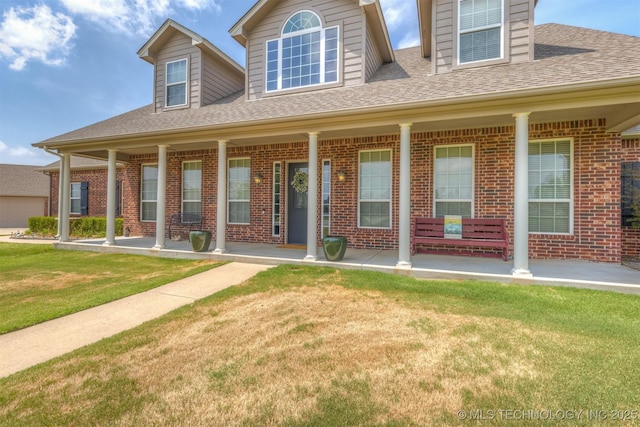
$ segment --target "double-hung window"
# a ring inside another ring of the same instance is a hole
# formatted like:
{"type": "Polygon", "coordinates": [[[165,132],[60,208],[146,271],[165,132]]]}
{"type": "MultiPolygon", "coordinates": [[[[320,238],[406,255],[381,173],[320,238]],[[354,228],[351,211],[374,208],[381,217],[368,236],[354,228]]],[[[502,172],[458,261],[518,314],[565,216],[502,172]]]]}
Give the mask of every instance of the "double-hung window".
{"type": "Polygon", "coordinates": [[[441,217],[448,215],[457,215],[471,219],[473,210],[473,168],[474,162],[472,145],[463,145],[461,146],[444,146],[435,148],[435,193],[434,197],[435,205],[435,217],[441,217]]]}
{"type": "Polygon", "coordinates": [[[81,184],[82,183],[78,182],[71,183],[70,200],[70,213],[80,215],[81,213],[81,184]]]}
{"type": "Polygon", "coordinates": [[[155,221],[156,219],[158,175],[158,168],[157,164],[146,164],[142,166],[141,195],[141,221],[155,221]]]}
{"type": "Polygon", "coordinates": [[[381,151],[364,151],[359,154],[359,226],[373,228],[391,228],[391,152],[390,150],[385,150],[381,151]]]}
{"type": "Polygon", "coordinates": [[[459,0],[459,37],[458,42],[459,64],[485,60],[502,58],[503,16],[503,0],[459,0]]]}
{"type": "Polygon", "coordinates": [[[338,27],[323,28],[320,19],[315,13],[308,11],[301,11],[291,16],[283,28],[280,39],[271,40],[266,43],[267,53],[266,86],[267,92],[330,83],[338,82],[338,27]]]}
{"type": "Polygon", "coordinates": [[[187,105],[187,75],[188,63],[187,59],[184,59],[176,61],[168,62],[166,65],[166,106],[169,107],[187,105]]]}
{"type": "Polygon", "coordinates": [[[552,141],[529,142],[529,149],[528,163],[529,171],[529,231],[535,233],[568,234],[572,232],[573,191],[572,186],[572,140],[554,140],[552,141]]]}
{"type": "Polygon", "coordinates": [[[250,159],[229,159],[228,182],[228,222],[232,224],[250,224],[250,159]]]}
{"type": "Polygon", "coordinates": [[[183,163],[182,198],[182,213],[190,213],[201,214],[202,175],[202,161],[190,161],[183,163]]]}

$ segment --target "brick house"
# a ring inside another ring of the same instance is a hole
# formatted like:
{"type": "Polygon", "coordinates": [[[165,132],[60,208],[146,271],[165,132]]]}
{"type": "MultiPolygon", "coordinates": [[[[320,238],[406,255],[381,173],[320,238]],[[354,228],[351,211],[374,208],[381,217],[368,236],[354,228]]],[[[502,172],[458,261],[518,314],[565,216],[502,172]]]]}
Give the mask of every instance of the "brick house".
{"type": "MultiPolygon", "coordinates": [[[[70,159],[70,170],[69,213],[71,217],[89,216],[102,217],[107,215],[106,205],[107,199],[107,161],[73,156],[70,159]]],[[[51,201],[50,210],[50,215],[58,217],[58,211],[60,192],[60,161],[56,161],[45,166],[35,169],[50,176],[49,197],[51,201]]],[[[122,183],[124,179],[124,166],[121,162],[116,167],[116,217],[122,217],[124,196],[122,183]]]]}
{"type": "MultiPolygon", "coordinates": [[[[207,40],[174,21],[167,20],[137,54],[154,67],[154,96],[151,105],[33,145],[55,150],[63,155],[63,170],[72,154],[109,160],[110,191],[106,202],[115,205],[116,161],[124,163],[124,220],[131,233],[156,237],[156,248],[164,248],[167,221],[173,213],[194,212],[202,214],[205,228],[213,230],[217,254],[224,252],[227,241],[307,245],[306,260],[315,261],[322,235],[346,235],[350,247],[398,250],[398,268],[410,268],[413,230],[416,218],[450,215],[479,218],[504,218],[510,236],[514,275],[529,275],[528,261],[532,258],[578,259],[620,263],[624,251],[638,251],[638,235],[621,225],[621,164],[640,160],[639,139],[623,138],[622,132],[640,123],[640,71],[636,65],[640,52],[639,38],[555,24],[533,26],[536,0],[417,0],[421,46],[393,51],[379,3],[375,0],[333,0],[321,3],[302,0],[259,0],[229,31],[246,50],[246,70],[207,40]]],[[[108,233],[106,245],[116,245],[115,237],[108,233]]]]}

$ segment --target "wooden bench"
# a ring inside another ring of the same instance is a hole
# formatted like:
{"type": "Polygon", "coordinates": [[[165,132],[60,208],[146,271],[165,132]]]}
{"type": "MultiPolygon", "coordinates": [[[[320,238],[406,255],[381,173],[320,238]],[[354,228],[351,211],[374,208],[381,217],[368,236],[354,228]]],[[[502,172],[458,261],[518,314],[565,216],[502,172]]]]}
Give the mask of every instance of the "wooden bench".
{"type": "Polygon", "coordinates": [[[177,229],[188,228],[189,232],[193,230],[202,229],[202,216],[198,214],[192,213],[178,213],[171,215],[168,230],[168,236],[170,240],[172,237],[172,232],[175,233],[177,229]]]}
{"type": "MultiPolygon", "coordinates": [[[[466,252],[457,252],[469,255],[492,256],[502,257],[507,262],[509,247],[509,241],[504,219],[478,219],[462,218],[462,238],[444,238],[444,218],[416,218],[412,254],[415,254],[418,245],[461,247],[494,248],[502,249],[502,253],[466,252]]],[[[452,251],[445,251],[434,248],[423,248],[418,251],[424,253],[452,254],[452,251]]]]}

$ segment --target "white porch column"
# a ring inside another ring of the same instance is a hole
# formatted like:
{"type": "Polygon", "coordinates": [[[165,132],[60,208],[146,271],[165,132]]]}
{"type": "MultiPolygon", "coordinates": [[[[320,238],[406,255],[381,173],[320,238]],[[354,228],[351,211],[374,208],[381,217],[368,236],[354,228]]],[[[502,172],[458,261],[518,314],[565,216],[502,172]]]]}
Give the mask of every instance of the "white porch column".
{"type": "Polygon", "coordinates": [[[213,253],[221,254],[225,252],[226,240],[227,198],[227,140],[220,140],[218,143],[218,177],[217,200],[217,211],[216,234],[216,247],[213,253]]]}
{"type": "Polygon", "coordinates": [[[529,213],[528,204],[528,142],[529,138],[528,129],[528,124],[529,112],[525,113],[517,113],[512,115],[516,120],[515,139],[515,162],[514,197],[514,262],[512,272],[513,276],[520,276],[531,277],[532,275],[529,269],[529,257],[528,244],[529,230],[528,217],[529,213]]]}
{"type": "Polygon", "coordinates": [[[309,153],[308,166],[309,170],[308,177],[308,191],[307,195],[308,199],[307,226],[307,254],[304,259],[306,261],[317,261],[317,240],[318,196],[318,132],[309,132],[309,153]]]}
{"type": "Polygon", "coordinates": [[[70,210],[70,164],[71,156],[68,154],[63,154],[62,160],[62,171],[60,184],[62,188],[61,194],[62,192],[58,217],[59,223],[60,231],[59,242],[69,242],[69,238],[70,222],[69,224],[70,210]]]}
{"type": "Polygon", "coordinates": [[[410,221],[411,193],[410,189],[411,183],[411,175],[410,134],[412,123],[404,123],[399,125],[401,129],[400,150],[400,167],[399,176],[400,180],[399,185],[400,189],[399,200],[399,237],[398,241],[399,253],[399,257],[396,268],[411,269],[410,221]]]}
{"type": "Polygon", "coordinates": [[[166,222],[165,218],[166,204],[166,183],[167,161],[167,151],[168,145],[158,145],[158,172],[157,195],[156,226],[156,244],[153,249],[162,249],[166,247],[165,242],[166,222]]]}
{"type": "Polygon", "coordinates": [[[116,244],[115,240],[116,202],[116,173],[116,155],[117,151],[110,149],[108,152],[108,170],[107,193],[106,234],[106,240],[103,245],[106,246],[111,246],[116,244]]]}
{"type": "Polygon", "coordinates": [[[62,199],[63,201],[64,184],[63,186],[64,180],[64,156],[60,155],[59,175],[58,202],[58,208],[57,212],[58,214],[57,219],[58,217],[57,234],[56,238],[60,239],[62,232],[61,225],[62,227],[62,218],[61,216],[63,208],[63,204],[62,199]]]}

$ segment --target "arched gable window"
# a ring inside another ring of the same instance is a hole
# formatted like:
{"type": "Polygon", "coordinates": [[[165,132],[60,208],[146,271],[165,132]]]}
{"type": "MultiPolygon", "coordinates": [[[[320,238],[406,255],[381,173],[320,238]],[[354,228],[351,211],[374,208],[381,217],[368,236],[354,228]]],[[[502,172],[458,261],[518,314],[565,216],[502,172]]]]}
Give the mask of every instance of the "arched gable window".
{"type": "Polygon", "coordinates": [[[268,92],[287,89],[338,82],[338,27],[323,28],[320,18],[312,11],[301,11],[292,15],[285,24],[280,38],[267,42],[267,65],[266,86],[268,92]]]}

